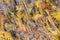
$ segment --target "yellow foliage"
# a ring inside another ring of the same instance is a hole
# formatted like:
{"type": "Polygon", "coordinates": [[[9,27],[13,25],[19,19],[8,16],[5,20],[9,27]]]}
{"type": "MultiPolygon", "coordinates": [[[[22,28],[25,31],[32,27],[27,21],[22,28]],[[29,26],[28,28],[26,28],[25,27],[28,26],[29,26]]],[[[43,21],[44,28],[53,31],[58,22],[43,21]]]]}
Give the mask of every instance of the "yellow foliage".
{"type": "Polygon", "coordinates": [[[29,12],[31,12],[32,8],[29,8],[29,12]]]}
{"type": "Polygon", "coordinates": [[[40,4],[38,0],[35,2],[36,7],[39,8],[40,13],[42,14],[43,13],[42,9],[42,5],[40,4]]]}
{"type": "Polygon", "coordinates": [[[22,10],[19,6],[16,6],[17,11],[18,9],[17,15],[18,19],[21,19],[22,17],[21,9],[22,10]]]}
{"type": "Polygon", "coordinates": [[[21,19],[23,15],[21,12],[17,12],[17,15],[18,19],[21,19]]]}
{"type": "Polygon", "coordinates": [[[4,31],[0,31],[0,36],[1,40],[5,39],[4,40],[6,39],[9,40],[13,40],[13,39],[10,33],[4,31]]]}
{"type": "Polygon", "coordinates": [[[59,40],[59,37],[57,36],[53,39],[55,40],[59,40]]]}
{"type": "Polygon", "coordinates": [[[18,11],[23,10],[19,7],[21,6],[16,6],[16,8],[18,11]]]}
{"type": "Polygon", "coordinates": [[[58,32],[52,31],[52,28],[48,28],[48,29],[52,35],[56,35],[57,33],[58,32]]]}
{"type": "Polygon", "coordinates": [[[39,4],[37,0],[35,4],[38,8],[39,6],[39,4]]]}
{"type": "Polygon", "coordinates": [[[46,2],[50,2],[50,0],[46,0],[46,2]]]}
{"type": "Polygon", "coordinates": [[[32,19],[36,20],[40,18],[41,16],[42,18],[42,14],[37,14],[33,16],[32,19]]]}
{"type": "Polygon", "coordinates": [[[38,3],[40,2],[36,1],[35,4],[37,7],[37,8],[42,9],[41,6],[42,5],[38,3]]]}
{"type": "Polygon", "coordinates": [[[56,17],[56,20],[60,21],[60,11],[57,11],[59,12],[54,12],[56,13],[52,14],[55,19],[56,17]]]}

